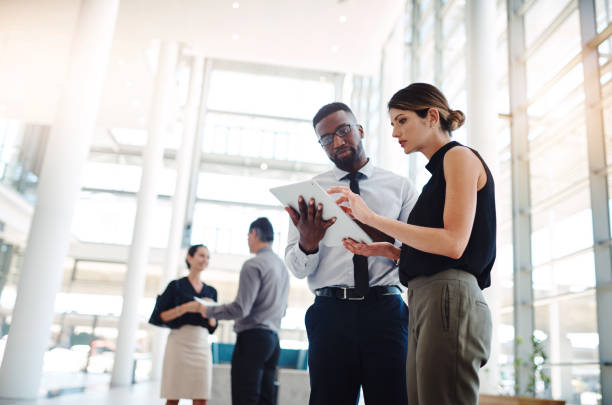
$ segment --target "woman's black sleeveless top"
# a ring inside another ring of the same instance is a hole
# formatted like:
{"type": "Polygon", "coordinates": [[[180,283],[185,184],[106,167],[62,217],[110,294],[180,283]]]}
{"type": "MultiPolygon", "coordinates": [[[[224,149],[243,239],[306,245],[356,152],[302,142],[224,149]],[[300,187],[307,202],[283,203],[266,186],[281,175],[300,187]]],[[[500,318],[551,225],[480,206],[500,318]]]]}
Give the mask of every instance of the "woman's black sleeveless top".
{"type": "MultiPolygon", "coordinates": [[[[487,181],[484,187],[477,192],[477,200],[475,217],[470,239],[462,256],[458,259],[429,253],[418,250],[404,244],[401,249],[400,264],[400,281],[405,285],[412,279],[423,276],[430,276],[448,269],[460,269],[473,274],[476,278],[481,289],[488,287],[491,283],[490,273],[496,256],[496,218],[494,184],[493,178],[489,169],[480,155],[472,149],[484,166],[487,176],[487,181]]],[[[443,163],[446,152],[454,147],[465,147],[459,143],[454,141],[445,145],[435,152],[426,166],[427,170],[433,175],[423,189],[414,207],[409,216],[407,223],[420,226],[436,228],[444,228],[443,217],[445,201],[446,184],[443,163]]]]}

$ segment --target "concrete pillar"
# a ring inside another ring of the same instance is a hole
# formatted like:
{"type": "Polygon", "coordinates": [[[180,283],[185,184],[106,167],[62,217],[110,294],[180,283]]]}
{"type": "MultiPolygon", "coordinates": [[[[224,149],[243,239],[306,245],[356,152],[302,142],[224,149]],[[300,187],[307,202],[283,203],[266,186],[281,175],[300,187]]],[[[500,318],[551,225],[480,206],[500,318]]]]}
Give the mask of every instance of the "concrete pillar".
{"type": "Polygon", "coordinates": [[[53,320],[55,297],[61,286],[64,263],[68,248],[72,218],[80,187],[81,174],[86,163],[94,131],[99,102],[112,42],[119,0],[82,0],[74,35],[66,85],[59,104],[56,117],[49,138],[37,191],[37,200],[28,238],[12,319],[12,324],[0,372],[0,396],[7,398],[32,399],[38,397],[43,361],[43,356],[49,345],[50,328],[53,320]]]}
{"type": "MultiPolygon", "coordinates": [[[[192,61],[188,100],[184,112],[184,132],[180,148],[176,157],[177,173],[174,195],[172,201],[172,214],[167,247],[165,252],[164,265],[160,285],[160,291],[164,290],[166,285],[177,276],[180,250],[187,203],[187,197],[189,185],[192,150],[196,136],[197,122],[204,71],[204,58],[200,56],[194,56],[192,61]]],[[[167,333],[167,329],[156,328],[152,356],[152,379],[156,380],[161,377],[161,369],[167,333]]]]}
{"type": "MultiPolygon", "coordinates": [[[[467,55],[466,59],[467,91],[468,104],[466,113],[467,117],[466,121],[468,133],[468,145],[477,149],[489,166],[494,178],[498,172],[498,156],[496,143],[497,113],[495,106],[497,74],[495,63],[496,45],[495,31],[496,9],[496,2],[488,0],[468,0],[466,4],[466,27],[467,55]]],[[[499,385],[500,375],[498,358],[500,349],[500,345],[498,337],[498,328],[501,322],[499,297],[501,293],[498,272],[493,269],[492,274],[492,286],[485,290],[485,295],[492,313],[493,323],[493,333],[490,362],[481,371],[481,392],[495,394],[499,385]]]]}
{"type": "Polygon", "coordinates": [[[162,41],[151,109],[149,134],[143,157],[143,167],[133,234],[128,261],[128,267],[124,283],[122,312],[120,317],[115,358],[111,382],[112,386],[123,386],[131,384],[135,343],[140,320],[138,316],[138,306],[143,294],[148,259],[153,211],[157,197],[156,182],[163,163],[163,138],[172,121],[170,114],[175,97],[174,92],[175,83],[174,76],[177,60],[178,48],[177,43],[162,41]]]}

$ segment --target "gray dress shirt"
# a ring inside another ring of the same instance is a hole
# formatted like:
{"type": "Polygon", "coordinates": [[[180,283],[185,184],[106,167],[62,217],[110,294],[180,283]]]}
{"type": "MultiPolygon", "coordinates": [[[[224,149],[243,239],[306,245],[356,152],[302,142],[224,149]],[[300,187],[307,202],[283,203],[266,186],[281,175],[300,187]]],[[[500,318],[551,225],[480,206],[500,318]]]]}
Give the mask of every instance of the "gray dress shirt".
{"type": "Polygon", "coordinates": [[[228,304],[207,308],[207,316],[220,320],[235,319],[234,329],[236,333],[251,329],[268,329],[278,333],[280,329],[281,318],[285,315],[288,300],[289,288],[289,274],[282,260],[274,253],[270,247],[264,247],[259,250],[255,256],[244,263],[240,272],[238,292],[234,301],[228,304]]]}
{"type": "MultiPolygon", "coordinates": [[[[288,242],[285,254],[285,261],[290,271],[298,278],[307,277],[309,288],[313,291],[319,288],[332,286],[345,287],[354,287],[354,268],[352,259],[353,254],[342,246],[330,247],[320,243],[318,252],[310,255],[305,254],[299,246],[299,232],[290,220],[288,242]]],[[[362,174],[359,181],[360,195],[369,207],[379,215],[405,222],[418,197],[416,190],[407,179],[389,171],[376,167],[370,161],[358,171],[362,174]]],[[[399,285],[399,277],[398,270],[391,259],[382,257],[368,257],[369,286],[388,285],[399,285]]],[[[325,189],[338,185],[349,186],[348,173],[335,167],[332,169],[313,178],[325,189]]],[[[396,241],[397,246],[401,245],[396,241]]]]}

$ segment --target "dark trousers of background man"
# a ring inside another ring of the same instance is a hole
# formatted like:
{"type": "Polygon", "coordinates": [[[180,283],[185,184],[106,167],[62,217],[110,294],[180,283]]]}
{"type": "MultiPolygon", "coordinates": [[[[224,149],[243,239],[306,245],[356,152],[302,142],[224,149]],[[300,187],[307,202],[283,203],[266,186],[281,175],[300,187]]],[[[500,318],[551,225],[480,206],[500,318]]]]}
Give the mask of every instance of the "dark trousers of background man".
{"type": "Polygon", "coordinates": [[[232,405],[274,405],[276,400],[275,375],[280,353],[280,349],[278,336],[275,332],[264,329],[251,329],[237,334],[237,338],[232,357],[231,377],[232,405]]]}
{"type": "Polygon", "coordinates": [[[408,334],[408,309],[400,295],[371,295],[364,300],[343,300],[331,297],[316,297],[314,304],[307,311],[305,320],[309,341],[308,360],[311,386],[310,405],[354,405],[358,402],[360,385],[363,390],[366,405],[406,405],[407,399],[405,358],[407,354],[408,334]]]}

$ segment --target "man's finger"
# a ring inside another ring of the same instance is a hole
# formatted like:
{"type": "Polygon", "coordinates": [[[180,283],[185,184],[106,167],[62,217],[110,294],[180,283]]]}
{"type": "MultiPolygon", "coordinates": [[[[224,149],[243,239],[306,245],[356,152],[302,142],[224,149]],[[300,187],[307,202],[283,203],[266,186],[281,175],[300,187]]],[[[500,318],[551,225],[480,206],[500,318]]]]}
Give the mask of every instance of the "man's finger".
{"type": "Polygon", "coordinates": [[[299,214],[291,207],[287,206],[283,208],[285,209],[285,210],[289,215],[295,227],[297,225],[299,221],[299,214]]]}
{"type": "Polygon", "coordinates": [[[308,221],[314,221],[315,200],[312,197],[309,201],[308,206],[308,218],[307,216],[308,221]]]}
{"type": "Polygon", "coordinates": [[[317,208],[315,215],[314,220],[315,225],[320,225],[322,221],[322,214],[323,208],[322,204],[318,203],[317,208]]]}
{"type": "Polygon", "coordinates": [[[326,221],[322,221],[324,231],[325,230],[326,230],[333,225],[336,221],[336,217],[332,217],[332,218],[326,221]]]}
{"type": "Polygon", "coordinates": [[[306,203],[303,197],[299,195],[298,200],[298,205],[300,217],[300,219],[305,220],[307,219],[307,208],[306,203]]]}

